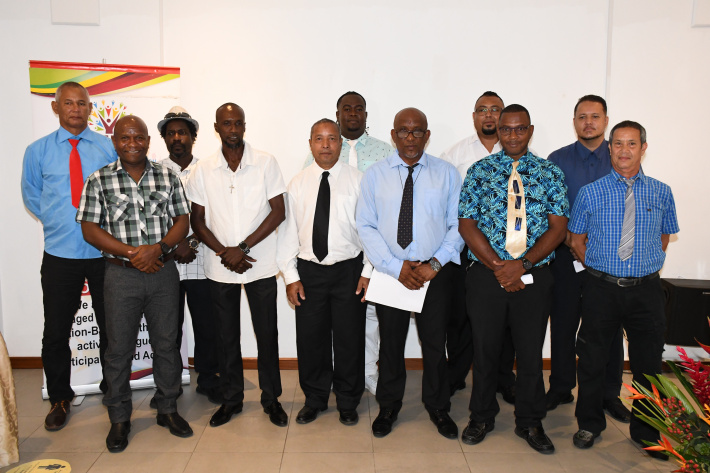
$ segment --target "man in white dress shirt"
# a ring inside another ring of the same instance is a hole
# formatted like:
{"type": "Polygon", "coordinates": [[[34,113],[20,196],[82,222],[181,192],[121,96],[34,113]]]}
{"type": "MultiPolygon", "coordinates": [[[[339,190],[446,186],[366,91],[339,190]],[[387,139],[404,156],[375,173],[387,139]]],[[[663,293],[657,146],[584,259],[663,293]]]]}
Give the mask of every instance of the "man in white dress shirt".
{"type": "MultiPolygon", "coordinates": [[[[389,143],[373,137],[367,131],[367,107],[365,98],[356,91],[348,91],[338,98],[336,105],[336,118],[340,128],[343,140],[339,160],[352,166],[364,173],[370,166],[390,156],[395,150],[389,143]]],[[[377,386],[380,337],[379,332],[379,324],[374,304],[368,304],[366,313],[365,366],[365,386],[375,396],[377,386]]],[[[311,152],[306,160],[304,168],[310,165],[314,159],[311,152]]]]}
{"type": "Polygon", "coordinates": [[[277,398],[282,393],[279,366],[276,299],[277,289],[275,277],[279,270],[276,261],[276,235],[274,231],[285,218],[284,194],[286,190],[278,164],[273,156],[253,148],[243,140],[245,129],[245,117],[243,109],[234,103],[226,103],[217,109],[215,128],[222,141],[221,149],[213,155],[198,162],[188,181],[187,194],[192,203],[191,223],[194,232],[206,246],[204,270],[209,281],[217,327],[220,338],[219,358],[223,403],[210,419],[210,425],[214,427],[224,424],[243,409],[244,382],[240,338],[240,316],[241,286],[243,283],[249,303],[258,351],[258,367],[262,406],[274,425],[287,426],[288,418],[277,398]]]}
{"type": "MultiPolygon", "coordinates": [[[[498,119],[504,106],[502,99],[494,91],[486,91],[477,99],[473,114],[473,122],[476,133],[458,142],[442,154],[440,158],[453,164],[459,172],[463,181],[470,166],[474,163],[501,150],[497,132],[498,119]]],[[[468,263],[468,249],[465,245],[461,257],[461,264],[457,266],[460,274],[456,279],[455,299],[447,330],[447,346],[449,379],[452,395],[458,390],[465,388],[465,380],[470,370],[473,358],[472,330],[467,313],[464,284],[468,263]]],[[[505,401],[511,404],[515,404],[515,375],[513,371],[515,355],[509,328],[501,352],[497,389],[505,401]]],[[[468,311],[475,310],[472,306],[468,311]]]]}
{"type": "Polygon", "coordinates": [[[372,268],[364,258],[355,223],[355,211],[362,173],[355,168],[339,161],[342,140],[339,127],[334,121],[324,118],[313,125],[309,142],[315,162],[294,177],[288,187],[288,203],[286,220],[279,230],[277,259],[285,280],[288,299],[295,306],[300,385],[306,397],[305,405],[297,415],[297,422],[304,424],[315,420],[319,412],[326,410],[332,383],[341,424],[354,426],[358,421],[357,407],[365,388],[365,379],[363,370],[365,337],[365,294],[372,268]]]}

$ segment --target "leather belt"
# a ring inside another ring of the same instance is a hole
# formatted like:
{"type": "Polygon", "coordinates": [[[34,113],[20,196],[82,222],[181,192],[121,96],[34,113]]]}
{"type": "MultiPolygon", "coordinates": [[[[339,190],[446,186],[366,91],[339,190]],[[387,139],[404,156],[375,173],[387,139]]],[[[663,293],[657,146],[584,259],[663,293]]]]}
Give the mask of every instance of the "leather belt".
{"type": "Polygon", "coordinates": [[[657,272],[641,277],[634,278],[634,277],[619,278],[603,272],[587,267],[586,270],[588,274],[604,281],[615,284],[620,287],[633,287],[660,276],[658,272],[657,272]]]}

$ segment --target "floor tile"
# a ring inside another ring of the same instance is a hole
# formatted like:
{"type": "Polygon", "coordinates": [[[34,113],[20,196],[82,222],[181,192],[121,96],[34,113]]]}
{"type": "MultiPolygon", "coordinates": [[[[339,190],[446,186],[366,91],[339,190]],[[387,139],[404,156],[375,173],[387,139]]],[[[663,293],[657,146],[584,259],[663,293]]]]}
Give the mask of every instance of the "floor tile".
{"type": "Polygon", "coordinates": [[[103,453],[89,470],[88,473],[123,473],[127,472],[136,473],[172,473],[184,471],[192,454],[190,453],[152,453],[148,455],[144,453],[130,453],[125,451],[117,454],[108,452],[103,453]]]}
{"type": "Polygon", "coordinates": [[[359,473],[375,473],[375,468],[372,453],[316,453],[294,452],[288,452],[284,454],[280,473],[329,473],[336,472],[359,473]]]}
{"type": "Polygon", "coordinates": [[[245,453],[223,452],[195,452],[190,459],[183,473],[209,473],[218,472],[241,473],[277,473],[280,471],[283,454],[281,452],[269,453],[245,453]]]}
{"type": "Polygon", "coordinates": [[[464,453],[375,453],[375,468],[377,473],[428,473],[432,472],[443,473],[469,473],[469,468],[464,453]]]}
{"type": "Polygon", "coordinates": [[[272,424],[264,413],[260,417],[236,415],[228,423],[218,427],[206,426],[194,451],[198,452],[283,452],[289,426],[285,427],[279,427],[272,424]]]}
{"type": "MultiPolygon", "coordinates": [[[[339,420],[339,412],[335,409],[330,409],[325,412],[321,412],[316,420],[308,424],[298,424],[292,417],[285,448],[285,452],[373,452],[371,429],[369,422],[369,416],[365,413],[356,425],[348,426],[341,424],[339,420]]],[[[364,407],[360,410],[365,411],[364,407]]]]}

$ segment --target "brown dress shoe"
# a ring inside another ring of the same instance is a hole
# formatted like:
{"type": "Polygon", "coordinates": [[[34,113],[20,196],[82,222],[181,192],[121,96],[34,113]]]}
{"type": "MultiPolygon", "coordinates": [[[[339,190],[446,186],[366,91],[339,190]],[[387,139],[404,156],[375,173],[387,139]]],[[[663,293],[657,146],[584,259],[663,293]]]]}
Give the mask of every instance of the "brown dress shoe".
{"type": "Polygon", "coordinates": [[[58,402],[53,403],[50,410],[45,419],[45,429],[49,431],[57,431],[61,429],[66,425],[68,414],[70,410],[70,400],[63,400],[58,402]]]}

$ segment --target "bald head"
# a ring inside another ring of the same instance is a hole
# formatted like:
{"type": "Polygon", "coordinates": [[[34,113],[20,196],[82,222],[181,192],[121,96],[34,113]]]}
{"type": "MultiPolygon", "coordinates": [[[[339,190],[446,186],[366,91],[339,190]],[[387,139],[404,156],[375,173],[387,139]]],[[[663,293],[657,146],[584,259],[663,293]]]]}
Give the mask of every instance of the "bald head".
{"type": "Polygon", "coordinates": [[[242,107],[234,103],[229,102],[220,106],[216,111],[216,121],[219,121],[220,114],[226,111],[232,112],[233,111],[237,111],[241,114],[242,118],[245,118],[245,113],[242,107]]]}
{"type": "Polygon", "coordinates": [[[404,109],[400,111],[395,115],[393,128],[398,130],[398,123],[402,123],[400,122],[411,118],[415,118],[419,120],[424,125],[424,130],[428,129],[428,124],[426,115],[421,111],[416,108],[410,107],[404,109]]]}
{"type": "Polygon", "coordinates": [[[245,131],[245,114],[243,109],[235,103],[225,103],[216,110],[216,118],[214,126],[222,142],[222,147],[223,151],[228,150],[238,151],[244,144],[243,138],[245,131]]]}
{"type": "Polygon", "coordinates": [[[405,108],[396,114],[393,127],[391,134],[392,139],[395,144],[401,159],[410,166],[418,162],[423,154],[430,135],[426,115],[416,108],[405,108]]]}
{"type": "Polygon", "coordinates": [[[150,138],[146,124],[141,118],[133,115],[128,115],[119,119],[116,123],[112,140],[115,149],[119,157],[124,168],[128,169],[145,166],[146,157],[149,148],[150,138]]]}

